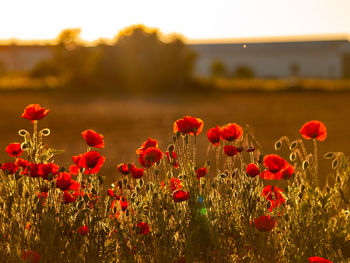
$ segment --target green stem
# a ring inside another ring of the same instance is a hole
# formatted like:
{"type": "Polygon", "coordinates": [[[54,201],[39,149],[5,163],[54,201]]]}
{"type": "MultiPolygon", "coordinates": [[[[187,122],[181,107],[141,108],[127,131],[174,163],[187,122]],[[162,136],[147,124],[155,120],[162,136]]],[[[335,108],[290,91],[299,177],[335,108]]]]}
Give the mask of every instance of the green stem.
{"type": "Polygon", "coordinates": [[[317,140],[315,139],[313,139],[314,149],[314,171],[315,175],[314,176],[314,181],[316,187],[318,184],[318,178],[319,180],[318,175],[318,153],[317,140]]]}

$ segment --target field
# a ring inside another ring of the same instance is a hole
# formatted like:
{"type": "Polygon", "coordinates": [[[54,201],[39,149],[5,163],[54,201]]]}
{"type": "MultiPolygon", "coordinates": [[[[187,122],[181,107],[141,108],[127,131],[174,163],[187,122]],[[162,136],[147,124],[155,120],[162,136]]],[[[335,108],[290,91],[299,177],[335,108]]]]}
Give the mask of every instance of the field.
{"type": "MultiPolygon", "coordinates": [[[[25,106],[32,103],[38,103],[51,110],[48,116],[40,122],[41,128],[51,128],[51,133],[46,142],[57,149],[65,149],[64,153],[56,157],[56,161],[68,167],[72,164],[71,156],[83,152],[86,148],[80,133],[86,129],[94,129],[105,136],[105,148],[103,152],[107,157],[105,165],[100,172],[107,177],[109,182],[115,181],[117,174],[116,165],[123,162],[136,161],[135,149],[146,139],[150,137],[158,139],[161,148],[165,149],[172,141],[172,123],[186,114],[204,119],[204,132],[217,124],[221,125],[231,122],[235,122],[243,126],[248,125],[252,128],[265,153],[273,153],[273,143],[283,135],[289,136],[292,140],[299,136],[299,130],[303,123],[309,120],[321,120],[326,124],[328,131],[328,137],[324,143],[320,144],[320,154],[329,151],[343,151],[346,155],[350,155],[350,143],[348,139],[350,128],[349,118],[350,114],[349,102],[350,98],[350,92],[258,92],[218,93],[199,95],[192,93],[182,95],[125,97],[108,94],[90,95],[49,92],[26,92],[1,92],[0,97],[0,119],[2,124],[0,130],[0,149],[4,149],[9,142],[20,141],[17,131],[22,128],[31,129],[31,123],[20,117],[25,106]]],[[[201,155],[205,156],[209,144],[205,135],[198,137],[201,155]]],[[[323,160],[321,174],[322,178],[329,172],[329,164],[323,160]]],[[[5,152],[0,151],[0,161],[4,161],[7,157],[5,152]]]]}
{"type": "Polygon", "coordinates": [[[225,92],[175,94],[126,96],[111,94],[84,94],[53,91],[47,92],[1,92],[1,145],[12,158],[1,152],[0,187],[0,256],[7,262],[170,262],[175,263],[198,262],[276,262],[280,263],[347,262],[350,257],[350,213],[350,173],[348,132],[349,100],[350,93],[308,92],[225,92]],[[51,163],[52,149],[43,146],[47,143],[50,147],[66,150],[51,163]],[[274,143],[282,136],[287,136],[296,143],[282,143],[282,150],[276,154],[274,148],[281,148],[280,142],[274,143]],[[18,129],[29,130],[33,137],[22,131],[27,143],[19,145],[18,129]],[[50,127],[51,135],[41,141],[42,128],[50,127]],[[49,114],[37,105],[30,105],[24,109],[24,119],[20,117],[25,106],[32,103],[38,103],[50,110],[49,114]],[[208,143],[206,131],[218,124],[222,127],[210,130],[208,143]],[[183,117],[189,115],[201,118],[183,117]]]}

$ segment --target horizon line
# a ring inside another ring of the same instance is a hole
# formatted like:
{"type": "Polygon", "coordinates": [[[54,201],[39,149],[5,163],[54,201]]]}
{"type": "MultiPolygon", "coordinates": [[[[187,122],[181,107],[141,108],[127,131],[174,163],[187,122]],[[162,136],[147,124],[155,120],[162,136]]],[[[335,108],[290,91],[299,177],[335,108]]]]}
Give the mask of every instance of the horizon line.
{"type": "MultiPolygon", "coordinates": [[[[320,34],[298,35],[272,36],[239,37],[235,38],[213,38],[191,39],[181,36],[181,40],[187,45],[206,44],[233,44],[238,43],[262,43],[285,42],[301,42],[324,41],[336,41],[345,40],[350,42],[350,34],[344,33],[331,33],[329,34],[320,34]]],[[[9,39],[0,39],[0,46],[8,46],[12,45],[23,46],[49,46],[58,44],[57,39],[34,39],[30,40],[24,39],[11,38],[9,39]]],[[[88,46],[96,46],[100,43],[113,44],[116,40],[113,38],[99,38],[92,41],[87,41],[82,38],[82,43],[88,46]]],[[[162,34],[159,39],[165,38],[170,34],[162,34]]]]}

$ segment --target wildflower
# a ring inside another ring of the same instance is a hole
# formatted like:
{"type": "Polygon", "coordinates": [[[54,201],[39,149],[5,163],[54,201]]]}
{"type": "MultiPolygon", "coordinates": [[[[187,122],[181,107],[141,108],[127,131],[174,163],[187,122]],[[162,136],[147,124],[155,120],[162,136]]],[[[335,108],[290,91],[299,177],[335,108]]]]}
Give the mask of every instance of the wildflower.
{"type": "Polygon", "coordinates": [[[206,167],[201,167],[203,168],[198,168],[196,172],[196,176],[198,180],[202,177],[203,177],[207,174],[207,170],[206,167]]]}
{"type": "Polygon", "coordinates": [[[107,193],[110,197],[114,197],[114,191],[112,189],[108,189],[107,192],[107,193]]]}
{"type": "Polygon", "coordinates": [[[89,130],[86,130],[81,133],[84,139],[88,145],[93,147],[100,148],[104,148],[104,139],[103,141],[104,136],[92,130],[88,129],[89,130]]]}
{"type": "Polygon", "coordinates": [[[10,156],[18,158],[16,157],[19,157],[23,152],[23,151],[21,147],[21,143],[10,143],[6,148],[5,150],[10,156]]]}
{"type": "Polygon", "coordinates": [[[8,174],[14,174],[19,168],[16,164],[11,162],[6,162],[8,163],[3,163],[1,167],[1,168],[4,172],[5,170],[8,171],[8,174]]]}
{"type": "Polygon", "coordinates": [[[175,151],[170,151],[172,152],[167,151],[165,154],[169,163],[175,168],[178,168],[179,166],[179,164],[177,160],[177,155],[175,151]]]}
{"type": "Polygon", "coordinates": [[[129,204],[124,196],[120,198],[120,204],[122,211],[126,211],[127,207],[128,209],[128,204],[129,204]]]}
{"type": "Polygon", "coordinates": [[[274,154],[269,154],[271,155],[266,155],[264,158],[264,166],[268,168],[267,169],[263,171],[260,175],[262,179],[272,180],[273,179],[277,180],[284,179],[290,179],[294,172],[294,169],[292,165],[291,165],[285,160],[279,156],[274,154]]]}
{"type": "Polygon", "coordinates": [[[256,165],[257,164],[251,163],[247,165],[246,170],[246,174],[253,178],[260,174],[259,169],[256,165]]]}
{"type": "Polygon", "coordinates": [[[322,122],[315,120],[311,121],[310,121],[304,124],[300,130],[300,132],[303,138],[308,140],[311,139],[316,139],[319,141],[323,141],[326,139],[327,135],[327,131],[326,126],[322,122]]]}
{"type": "Polygon", "coordinates": [[[25,109],[21,117],[25,118],[34,122],[34,120],[40,120],[46,116],[49,112],[51,110],[47,109],[47,110],[39,105],[40,104],[29,104],[25,109]]]}
{"type": "Polygon", "coordinates": [[[207,131],[207,135],[208,139],[213,145],[218,146],[220,142],[221,132],[221,128],[218,126],[214,127],[216,128],[212,128],[207,131]]]}
{"type": "Polygon", "coordinates": [[[89,232],[89,230],[87,226],[85,225],[83,226],[78,229],[78,233],[84,236],[85,234],[86,236],[89,232]]]}
{"type": "Polygon", "coordinates": [[[31,263],[38,263],[40,261],[40,257],[41,257],[39,253],[36,251],[26,251],[24,252],[23,252],[22,256],[21,256],[23,260],[24,260],[31,263]]]}
{"type": "MultiPolygon", "coordinates": [[[[181,180],[175,177],[171,177],[173,178],[169,179],[169,183],[168,188],[170,191],[171,189],[173,193],[175,191],[182,188],[181,181],[181,180]]],[[[164,181],[162,182],[161,183],[162,188],[165,188],[165,182],[164,181]]]]}
{"type": "Polygon", "coordinates": [[[63,173],[60,173],[56,180],[56,187],[62,190],[62,191],[73,190],[78,190],[80,186],[80,184],[72,179],[72,175],[66,172],[61,172],[63,173]]]}
{"type": "Polygon", "coordinates": [[[221,138],[227,141],[233,141],[240,138],[243,134],[243,130],[242,127],[235,123],[230,123],[221,128],[221,138]]]}
{"type": "Polygon", "coordinates": [[[150,147],[145,150],[145,151],[141,153],[138,159],[140,163],[143,167],[149,168],[150,167],[157,162],[160,161],[163,155],[162,151],[158,148],[154,147],[150,147]]]}
{"type": "Polygon", "coordinates": [[[131,176],[135,179],[139,179],[143,177],[144,173],[144,169],[142,168],[138,168],[135,166],[133,166],[131,172],[131,176]]]}
{"type": "Polygon", "coordinates": [[[271,211],[275,208],[277,208],[285,204],[285,201],[281,193],[283,190],[277,187],[269,185],[268,185],[266,186],[265,186],[262,192],[262,194],[265,198],[271,202],[271,205],[269,209],[271,211]]]}
{"type": "Polygon", "coordinates": [[[189,193],[182,190],[176,190],[173,194],[173,198],[174,202],[180,202],[185,201],[189,199],[189,193]]]}
{"type": "Polygon", "coordinates": [[[47,179],[49,174],[56,175],[59,173],[59,166],[56,164],[52,163],[48,163],[46,164],[40,164],[39,167],[39,176],[43,178],[43,179],[47,179]]]}
{"type": "Polygon", "coordinates": [[[141,147],[136,150],[136,154],[140,155],[142,153],[148,148],[151,147],[156,147],[157,149],[158,145],[158,141],[154,139],[148,138],[141,146],[141,147]]]}
{"type": "Polygon", "coordinates": [[[17,158],[15,162],[15,164],[19,167],[23,168],[24,169],[30,165],[30,162],[21,158],[17,158]]]}
{"type": "Polygon", "coordinates": [[[237,154],[237,151],[235,146],[230,145],[226,145],[225,147],[224,145],[224,152],[227,156],[232,157],[237,154]]]}
{"type": "Polygon", "coordinates": [[[63,202],[64,204],[68,204],[74,202],[75,202],[76,199],[79,195],[79,191],[77,191],[73,192],[73,194],[68,191],[64,191],[63,194],[63,202]]]}
{"type": "Polygon", "coordinates": [[[198,135],[202,132],[203,126],[203,122],[201,119],[189,116],[186,116],[182,119],[178,119],[178,120],[174,122],[173,128],[173,132],[175,133],[179,132],[183,134],[198,135]]]}
{"type": "Polygon", "coordinates": [[[255,219],[254,224],[257,230],[264,232],[268,232],[272,230],[275,226],[276,224],[276,220],[273,218],[269,216],[262,215],[255,219]]]}
{"type": "Polygon", "coordinates": [[[133,164],[120,164],[116,166],[118,167],[117,168],[119,172],[123,175],[128,175],[131,171],[129,170],[132,170],[135,165],[133,164]]]}
{"type": "Polygon", "coordinates": [[[145,235],[149,233],[150,231],[149,225],[147,223],[143,222],[139,222],[137,225],[138,230],[138,234],[141,234],[145,235]]]}
{"type": "Polygon", "coordinates": [[[98,173],[100,169],[103,165],[105,161],[105,157],[101,156],[99,152],[94,151],[91,151],[75,156],[72,157],[74,163],[78,166],[87,169],[84,174],[93,174],[98,173]]]}
{"type": "Polygon", "coordinates": [[[310,263],[332,263],[332,262],[324,258],[320,257],[316,257],[318,256],[314,257],[310,257],[308,258],[310,263]]]}

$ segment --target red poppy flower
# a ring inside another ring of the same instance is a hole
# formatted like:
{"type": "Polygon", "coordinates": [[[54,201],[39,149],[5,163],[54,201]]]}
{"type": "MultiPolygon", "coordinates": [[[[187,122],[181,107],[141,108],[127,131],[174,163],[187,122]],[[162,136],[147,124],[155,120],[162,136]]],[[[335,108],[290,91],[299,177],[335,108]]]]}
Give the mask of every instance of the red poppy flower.
{"type": "Polygon", "coordinates": [[[149,147],[142,153],[140,155],[138,159],[140,163],[143,167],[149,168],[150,167],[157,162],[161,160],[163,154],[161,150],[159,148],[153,147],[149,147]]]}
{"type": "Polygon", "coordinates": [[[118,167],[117,168],[120,173],[124,175],[128,175],[134,167],[136,165],[132,164],[120,164],[116,166],[118,167]]]}
{"type": "Polygon", "coordinates": [[[269,185],[265,186],[262,192],[262,194],[265,198],[271,202],[271,205],[269,209],[271,211],[275,208],[277,208],[285,204],[285,201],[281,193],[283,190],[275,186],[274,186],[269,185]]]}
{"type": "Polygon", "coordinates": [[[308,140],[311,139],[316,139],[319,141],[323,141],[326,139],[327,135],[327,131],[326,126],[322,122],[315,120],[311,121],[310,121],[304,124],[300,130],[302,137],[308,140]]]}
{"type": "Polygon", "coordinates": [[[136,150],[136,154],[138,154],[138,155],[144,152],[147,148],[152,147],[158,147],[158,141],[154,139],[148,138],[141,146],[141,147],[136,150]]]}
{"type": "Polygon", "coordinates": [[[36,251],[25,251],[21,256],[23,260],[25,260],[27,262],[34,263],[38,263],[40,261],[40,257],[41,257],[39,253],[36,251]]]}
{"type": "Polygon", "coordinates": [[[39,176],[43,178],[43,179],[47,179],[49,174],[53,174],[54,175],[58,174],[59,166],[56,164],[52,163],[49,163],[45,164],[40,164],[39,167],[39,176]]]}
{"type": "Polygon", "coordinates": [[[332,262],[324,258],[320,257],[310,257],[308,258],[310,263],[332,263],[332,262]]]}
{"type": "Polygon", "coordinates": [[[107,192],[107,193],[110,197],[114,197],[114,191],[112,189],[108,189],[107,192]]]}
{"type": "Polygon", "coordinates": [[[144,169],[142,168],[136,168],[136,166],[133,166],[131,172],[131,176],[135,179],[139,179],[143,177],[144,173],[144,169]]]}
{"type": "Polygon", "coordinates": [[[236,147],[231,145],[227,145],[222,149],[224,149],[224,153],[228,156],[231,157],[237,154],[238,153],[236,147]]]}
{"type": "Polygon", "coordinates": [[[86,169],[84,174],[94,174],[99,172],[105,161],[105,157],[101,156],[100,153],[94,151],[91,151],[75,156],[72,157],[74,163],[78,166],[86,169]]]}
{"type": "Polygon", "coordinates": [[[177,160],[177,155],[175,151],[172,151],[171,154],[168,150],[165,154],[169,163],[175,168],[178,168],[179,166],[179,164],[177,160]]]}
{"type": "Polygon", "coordinates": [[[243,130],[241,126],[235,123],[230,123],[221,128],[221,138],[227,141],[233,141],[240,138],[243,134],[243,130]]]}
{"type": "Polygon", "coordinates": [[[7,162],[7,163],[2,164],[1,168],[4,172],[5,170],[8,171],[8,174],[14,174],[19,168],[16,164],[11,162],[7,162]]]}
{"type": "Polygon", "coordinates": [[[272,230],[275,226],[276,224],[276,220],[273,218],[269,216],[262,215],[255,219],[254,224],[257,230],[264,232],[268,232],[272,230]]]}
{"type": "Polygon", "coordinates": [[[6,147],[5,151],[11,156],[15,157],[19,157],[23,152],[23,150],[21,148],[21,143],[11,143],[6,147]]]}
{"type": "Polygon", "coordinates": [[[139,222],[137,225],[138,230],[138,234],[141,234],[145,235],[149,233],[150,231],[149,225],[147,223],[143,222],[139,222]]]}
{"type": "Polygon", "coordinates": [[[51,110],[47,109],[47,110],[39,105],[40,104],[30,104],[25,108],[24,112],[21,117],[25,118],[32,121],[32,122],[35,120],[40,120],[46,116],[49,112],[51,110]]]}
{"type": "Polygon", "coordinates": [[[71,165],[69,169],[69,173],[73,175],[78,175],[80,171],[80,167],[76,165],[71,165]]]}
{"type": "Polygon", "coordinates": [[[120,198],[120,204],[122,211],[126,211],[126,210],[128,207],[128,203],[125,197],[124,196],[120,198]]]}
{"type": "Polygon", "coordinates": [[[182,119],[180,119],[174,122],[173,128],[173,132],[175,133],[179,132],[185,134],[195,135],[199,135],[202,131],[203,127],[203,122],[201,119],[189,116],[186,116],[182,119]]]}
{"type": "Polygon", "coordinates": [[[180,202],[185,201],[189,199],[189,193],[182,190],[176,190],[173,194],[173,200],[176,202],[180,202]]]}
{"type": "MultiPolygon", "coordinates": [[[[177,190],[182,188],[181,180],[175,177],[173,177],[167,181],[169,181],[168,189],[172,191],[173,192],[177,190]]],[[[161,182],[162,189],[163,188],[165,188],[165,182],[161,182]]]]}
{"type": "Polygon", "coordinates": [[[78,229],[78,233],[84,236],[85,234],[86,236],[89,232],[89,230],[87,226],[85,225],[83,226],[78,229]]]}
{"type": "Polygon", "coordinates": [[[292,165],[291,165],[285,160],[279,156],[275,154],[269,154],[271,155],[266,155],[264,158],[264,166],[268,169],[263,171],[260,175],[262,179],[272,180],[289,179],[293,175],[294,171],[294,169],[292,165]]]}
{"type": "Polygon", "coordinates": [[[93,147],[100,148],[104,148],[104,139],[103,141],[104,136],[92,130],[88,129],[89,130],[86,130],[81,133],[84,139],[88,145],[93,147]]]}
{"type": "Polygon", "coordinates": [[[213,145],[218,146],[220,142],[221,134],[221,128],[218,126],[214,127],[216,128],[212,128],[207,131],[207,135],[208,139],[213,145]]]}
{"type": "Polygon", "coordinates": [[[257,164],[251,163],[247,165],[246,170],[247,175],[248,175],[253,178],[260,174],[259,169],[256,165],[257,164]]]}
{"type": "Polygon", "coordinates": [[[62,191],[73,190],[78,190],[80,186],[80,184],[72,179],[72,175],[66,172],[63,172],[59,174],[59,175],[56,179],[56,187],[62,190],[62,191]]]}
{"type": "Polygon", "coordinates": [[[64,191],[63,194],[63,202],[64,204],[68,204],[74,202],[75,202],[75,201],[79,195],[79,191],[74,191],[76,192],[71,193],[68,191],[64,191]]]}
{"type": "Polygon", "coordinates": [[[205,176],[207,173],[207,169],[204,167],[200,168],[198,168],[196,172],[196,175],[197,179],[201,179],[200,178],[205,176]]]}
{"type": "Polygon", "coordinates": [[[22,168],[25,169],[30,165],[30,162],[21,158],[17,158],[15,162],[15,163],[17,166],[22,168]]]}

